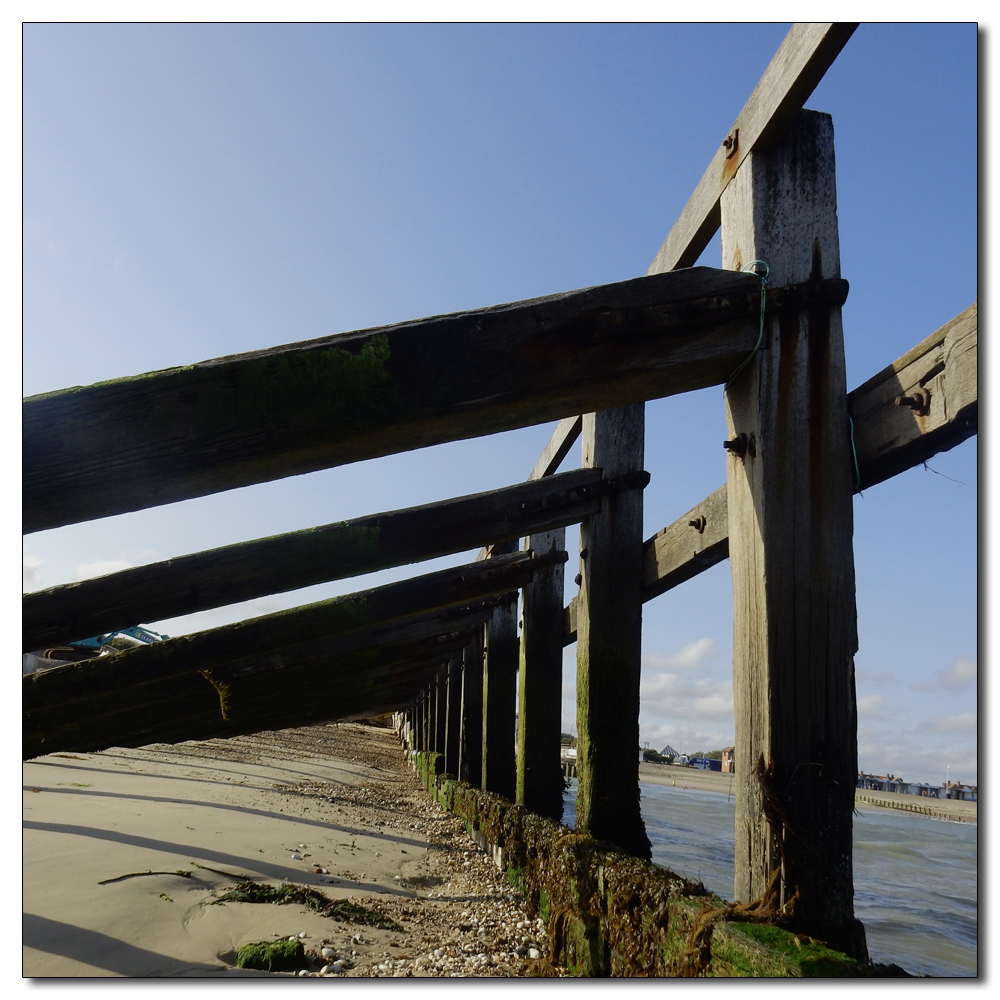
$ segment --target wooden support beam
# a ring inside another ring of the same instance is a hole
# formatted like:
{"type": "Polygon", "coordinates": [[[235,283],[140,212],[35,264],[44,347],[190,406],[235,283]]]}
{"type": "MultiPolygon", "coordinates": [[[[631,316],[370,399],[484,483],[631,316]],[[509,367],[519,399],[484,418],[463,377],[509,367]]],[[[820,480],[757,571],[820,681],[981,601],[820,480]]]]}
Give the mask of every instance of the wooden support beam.
{"type": "MultiPolygon", "coordinates": [[[[578,611],[577,672],[578,777],[577,828],[639,857],[650,859],[651,849],[640,812],[637,760],[641,637],[642,491],[636,489],[602,501],[601,511],[582,522],[580,533],[581,580],[578,611]]],[[[644,408],[643,404],[583,416],[583,465],[603,468],[608,475],[622,475],[642,469],[644,449],[644,408]]]]}
{"type": "MultiPolygon", "coordinates": [[[[518,695],[518,714],[516,800],[530,811],[559,822],[563,811],[563,785],[560,754],[562,674],[564,567],[561,562],[552,564],[546,571],[537,573],[531,584],[523,589],[523,598],[518,695]]],[[[534,554],[549,554],[565,550],[565,528],[533,535],[526,539],[526,549],[534,554]]]]}
{"type": "Polygon", "coordinates": [[[462,639],[425,651],[421,659],[413,659],[413,649],[363,651],[345,656],[334,662],[241,679],[239,683],[225,683],[218,679],[188,675],[155,685],[125,689],[117,698],[94,699],[96,710],[65,712],[66,705],[26,713],[23,729],[23,755],[28,758],[61,750],[99,750],[113,745],[131,746],[233,735],[370,714],[406,703],[466,639],[462,639]]]}
{"type": "MultiPolygon", "coordinates": [[[[519,650],[517,631],[517,598],[508,604],[495,607],[486,627],[483,689],[482,788],[514,801],[516,788],[516,693],[519,650]]],[[[501,549],[510,549],[517,543],[504,543],[495,547],[489,561],[510,556],[501,549]]],[[[557,557],[549,554],[546,559],[555,562],[557,557]]],[[[558,558],[566,559],[563,552],[558,558]]]]}
{"type": "Polygon", "coordinates": [[[463,652],[462,675],[461,735],[458,776],[461,780],[474,787],[482,788],[483,692],[484,666],[484,627],[474,633],[471,641],[463,652]]]}
{"type": "Polygon", "coordinates": [[[152,622],[471,549],[486,542],[515,539],[523,535],[576,522],[597,508],[602,491],[619,488],[602,479],[599,470],[577,470],[547,479],[407,509],[378,514],[210,550],[24,595],[22,606],[23,651],[39,650],[145,622],[152,622]]]}
{"type": "Polygon", "coordinates": [[[725,485],[677,520],[645,542],[643,548],[643,566],[642,599],[646,602],[693,577],[728,557],[729,547],[728,511],[725,485]]]}
{"type": "Polygon", "coordinates": [[[552,476],[556,471],[579,437],[582,429],[582,416],[572,416],[562,419],[557,425],[532,471],[528,477],[529,481],[552,476]]]}
{"type": "Polygon", "coordinates": [[[435,674],[433,680],[435,728],[434,750],[438,755],[436,769],[438,773],[443,773],[445,769],[445,761],[447,734],[447,698],[446,673],[442,667],[435,674]]]}
{"type": "Polygon", "coordinates": [[[720,225],[720,199],[742,163],[754,148],[763,149],[777,140],[807,99],[856,29],[857,23],[796,23],[791,28],[720,146],[646,273],[654,274],[694,265],[720,225]]]}
{"type": "MultiPolygon", "coordinates": [[[[797,928],[859,959],[867,957],[864,930],[853,914],[852,820],[857,763],[857,727],[853,656],[857,649],[852,510],[853,482],[840,308],[815,306],[767,319],[761,348],[725,390],[729,439],[744,435],[745,449],[730,452],[727,477],[730,561],[734,592],[734,692],[736,723],[736,901],[761,900],[762,911],[776,911],[797,928]]],[[[751,154],[722,197],[722,252],[725,265],[739,270],[756,260],[766,261],[777,285],[839,276],[833,129],[829,115],[801,111],[775,148],[751,154]]]]}
{"type": "Polygon", "coordinates": [[[959,444],[978,431],[977,302],[972,305],[893,363],[850,393],[849,401],[854,427],[854,440],[860,472],[860,489],[868,488],[959,444]]]}
{"type": "MultiPolygon", "coordinates": [[[[977,307],[975,303],[891,365],[848,394],[862,490],[917,465],[978,433],[977,366],[977,307]],[[911,395],[925,387],[929,390],[929,413],[925,416],[905,405],[894,404],[899,394],[911,395]]],[[[649,601],[729,557],[727,489],[724,485],[644,543],[643,601],[649,601]]],[[[564,646],[576,641],[577,602],[575,598],[564,611],[564,646]]]]}
{"type": "Polygon", "coordinates": [[[26,709],[83,694],[110,692],[122,684],[150,682],[187,673],[218,670],[229,664],[238,665],[244,673],[273,672],[288,663],[312,660],[331,654],[330,640],[357,631],[408,619],[413,621],[436,617],[435,613],[450,608],[458,609],[529,583],[534,563],[528,554],[516,553],[495,559],[487,566],[475,563],[449,569],[218,628],[147,645],[114,654],[24,676],[23,701],[26,709]]]}
{"type": "Polygon", "coordinates": [[[754,277],[706,268],[694,268],[526,301],[355,332],[25,399],[23,416],[24,532],[31,532],[172,502],[411,449],[539,423],[579,413],[719,384],[755,343],[756,283],[754,277]]]}
{"type": "Polygon", "coordinates": [[[461,730],[461,654],[451,656],[447,669],[447,715],[444,772],[456,777],[459,772],[459,765],[461,730]]]}

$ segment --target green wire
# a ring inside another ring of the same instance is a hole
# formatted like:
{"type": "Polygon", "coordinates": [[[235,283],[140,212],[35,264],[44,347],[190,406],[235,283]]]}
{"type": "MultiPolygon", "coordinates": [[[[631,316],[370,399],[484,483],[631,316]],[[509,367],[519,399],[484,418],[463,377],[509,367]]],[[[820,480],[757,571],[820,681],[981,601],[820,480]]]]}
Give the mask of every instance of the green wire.
{"type": "Polygon", "coordinates": [[[765,323],[766,290],[769,274],[769,266],[764,260],[754,260],[741,269],[743,273],[752,273],[760,280],[760,326],[758,339],[756,345],[748,356],[734,371],[724,385],[724,390],[728,389],[734,380],[758,352],[764,337],[765,323]],[[758,264],[763,265],[765,270],[763,275],[757,273],[755,268],[758,264]]]}

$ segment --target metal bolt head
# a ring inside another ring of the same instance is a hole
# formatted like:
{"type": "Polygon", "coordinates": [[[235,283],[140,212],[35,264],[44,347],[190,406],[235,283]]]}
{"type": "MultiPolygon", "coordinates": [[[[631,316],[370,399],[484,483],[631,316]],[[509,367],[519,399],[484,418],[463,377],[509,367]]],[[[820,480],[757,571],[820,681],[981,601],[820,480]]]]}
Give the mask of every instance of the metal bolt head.
{"type": "Polygon", "coordinates": [[[732,439],[723,442],[723,446],[736,457],[742,458],[747,450],[748,438],[745,433],[741,433],[732,439]]]}

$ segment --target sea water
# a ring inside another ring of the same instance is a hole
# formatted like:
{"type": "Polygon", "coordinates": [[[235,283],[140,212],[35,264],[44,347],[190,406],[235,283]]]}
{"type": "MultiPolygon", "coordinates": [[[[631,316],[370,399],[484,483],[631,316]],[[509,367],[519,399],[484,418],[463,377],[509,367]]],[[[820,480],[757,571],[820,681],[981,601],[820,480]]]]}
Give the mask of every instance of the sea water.
{"type": "MultiPolygon", "coordinates": [[[[978,941],[978,825],[952,822],[913,814],[862,808],[854,819],[855,912],[864,925],[872,961],[897,964],[910,973],[949,977],[977,976],[978,941]]],[[[653,862],[699,882],[724,899],[733,899],[735,805],[730,797],[711,792],[641,783],[641,810],[651,844],[653,862]]],[[[563,823],[574,826],[576,779],[566,793],[563,823]]]]}

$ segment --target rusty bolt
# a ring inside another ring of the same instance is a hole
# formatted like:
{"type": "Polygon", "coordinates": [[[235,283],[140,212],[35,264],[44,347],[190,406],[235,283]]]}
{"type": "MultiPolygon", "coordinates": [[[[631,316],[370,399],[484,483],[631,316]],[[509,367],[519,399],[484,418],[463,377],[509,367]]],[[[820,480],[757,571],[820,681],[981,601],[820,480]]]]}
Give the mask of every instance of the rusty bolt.
{"type": "Polygon", "coordinates": [[[748,439],[746,433],[742,433],[731,439],[723,442],[723,446],[736,457],[743,457],[747,449],[748,439]]]}
{"type": "Polygon", "coordinates": [[[575,584],[579,587],[582,583],[582,576],[581,574],[577,574],[574,579],[575,584]]]}
{"type": "Polygon", "coordinates": [[[930,397],[930,392],[925,388],[916,388],[910,396],[902,394],[895,397],[894,402],[895,406],[908,406],[921,416],[926,416],[929,411],[930,397]]]}
{"type": "Polygon", "coordinates": [[[736,152],[738,148],[738,141],[739,129],[737,128],[724,140],[722,145],[727,151],[726,159],[731,158],[736,152]]]}
{"type": "Polygon", "coordinates": [[[689,525],[697,529],[699,533],[703,533],[704,530],[707,523],[705,516],[701,515],[694,519],[689,521],[689,525]]]}

